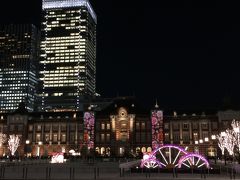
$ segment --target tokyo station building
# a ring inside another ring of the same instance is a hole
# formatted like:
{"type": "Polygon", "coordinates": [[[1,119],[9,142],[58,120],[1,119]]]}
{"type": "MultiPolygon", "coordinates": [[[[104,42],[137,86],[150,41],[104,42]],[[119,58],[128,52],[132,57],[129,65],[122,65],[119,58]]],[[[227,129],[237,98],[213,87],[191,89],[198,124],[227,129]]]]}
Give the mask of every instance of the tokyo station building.
{"type": "MultiPolygon", "coordinates": [[[[173,144],[181,146],[188,149],[188,151],[197,152],[209,157],[216,157],[220,154],[215,137],[221,130],[230,126],[232,119],[239,119],[240,115],[239,111],[220,111],[210,115],[204,113],[198,114],[183,114],[179,115],[175,112],[170,115],[164,114],[157,104],[151,109],[147,111],[138,104],[135,98],[129,97],[122,97],[114,99],[103,108],[99,109],[93,106],[84,112],[27,112],[23,104],[20,104],[19,109],[12,113],[4,113],[0,114],[0,132],[8,136],[14,134],[20,136],[20,145],[17,150],[16,155],[21,156],[48,156],[55,152],[64,152],[68,154],[73,151],[77,153],[85,146],[98,157],[128,157],[135,156],[141,152],[150,152],[159,145],[166,144],[173,144]]],[[[0,146],[0,156],[10,155],[6,142],[0,146]]]]}

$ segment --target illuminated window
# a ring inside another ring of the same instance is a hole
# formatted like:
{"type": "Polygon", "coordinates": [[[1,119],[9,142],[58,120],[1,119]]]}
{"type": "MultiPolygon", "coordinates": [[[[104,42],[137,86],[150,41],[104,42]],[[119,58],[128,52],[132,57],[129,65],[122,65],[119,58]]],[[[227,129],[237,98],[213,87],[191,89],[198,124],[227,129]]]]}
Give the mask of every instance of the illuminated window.
{"type": "Polygon", "coordinates": [[[41,125],[37,125],[36,129],[37,131],[41,131],[41,125]]]}
{"type": "Polygon", "coordinates": [[[152,148],[150,147],[148,147],[147,150],[148,153],[152,151],[152,148]]]}
{"type": "Polygon", "coordinates": [[[50,136],[47,132],[45,135],[45,141],[47,144],[50,140],[50,136]]]}
{"type": "Polygon", "coordinates": [[[136,124],[136,130],[139,130],[140,128],[140,123],[138,121],[136,124]]]}
{"type": "Polygon", "coordinates": [[[61,134],[61,142],[66,142],[66,134],[61,134]]]}
{"type": "Polygon", "coordinates": [[[166,141],[170,141],[169,134],[170,133],[166,133],[164,134],[165,138],[164,136],[165,140],[166,141]]]}
{"type": "Polygon", "coordinates": [[[99,154],[100,154],[100,150],[99,147],[96,147],[95,150],[96,153],[99,154]]]}
{"type": "Polygon", "coordinates": [[[146,148],[144,147],[143,146],[141,151],[143,152],[141,153],[145,153],[146,152],[146,148]]]}
{"type": "Polygon", "coordinates": [[[42,134],[38,133],[36,135],[36,142],[40,142],[41,140],[41,135],[42,134]]]}
{"type": "Polygon", "coordinates": [[[193,135],[194,141],[198,140],[198,133],[193,133],[193,135]]]}
{"type": "Polygon", "coordinates": [[[57,134],[53,134],[53,141],[55,144],[58,140],[58,135],[57,134]]]}
{"type": "Polygon", "coordinates": [[[105,140],[105,134],[101,134],[101,142],[104,142],[105,140]]]}
{"type": "Polygon", "coordinates": [[[106,134],[106,141],[109,142],[110,142],[110,134],[106,134]]]}

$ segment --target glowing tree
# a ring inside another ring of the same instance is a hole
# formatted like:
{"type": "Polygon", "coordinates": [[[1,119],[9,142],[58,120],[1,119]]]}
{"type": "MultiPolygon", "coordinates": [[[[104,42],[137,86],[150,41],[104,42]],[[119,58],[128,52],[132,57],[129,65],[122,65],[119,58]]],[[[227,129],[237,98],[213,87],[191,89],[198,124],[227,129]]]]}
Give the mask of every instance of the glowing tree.
{"type": "Polygon", "coordinates": [[[235,137],[235,141],[237,148],[238,146],[238,150],[240,153],[240,122],[239,121],[235,121],[235,119],[234,119],[231,124],[232,127],[234,132],[235,137]]]}
{"type": "Polygon", "coordinates": [[[0,133],[0,145],[1,147],[4,142],[5,144],[7,137],[6,139],[6,134],[0,133]]]}
{"type": "Polygon", "coordinates": [[[224,131],[226,132],[226,135],[225,140],[226,138],[225,142],[226,140],[225,146],[229,153],[229,155],[234,155],[234,148],[236,144],[236,140],[235,135],[233,130],[226,129],[228,130],[224,131]]]}
{"type": "Polygon", "coordinates": [[[226,140],[225,139],[226,133],[225,132],[221,132],[219,136],[218,134],[216,137],[218,141],[218,145],[221,150],[222,154],[223,155],[224,155],[226,144],[226,140]]]}
{"type": "Polygon", "coordinates": [[[12,134],[14,135],[9,135],[8,143],[8,147],[11,152],[11,155],[14,155],[16,151],[19,146],[20,139],[19,136],[12,134]]]}
{"type": "Polygon", "coordinates": [[[218,145],[222,152],[223,155],[226,147],[229,154],[234,156],[234,150],[236,146],[238,150],[240,153],[240,122],[238,121],[233,120],[231,124],[232,128],[233,129],[227,129],[226,131],[219,133],[221,134],[217,136],[218,141],[218,145]]]}

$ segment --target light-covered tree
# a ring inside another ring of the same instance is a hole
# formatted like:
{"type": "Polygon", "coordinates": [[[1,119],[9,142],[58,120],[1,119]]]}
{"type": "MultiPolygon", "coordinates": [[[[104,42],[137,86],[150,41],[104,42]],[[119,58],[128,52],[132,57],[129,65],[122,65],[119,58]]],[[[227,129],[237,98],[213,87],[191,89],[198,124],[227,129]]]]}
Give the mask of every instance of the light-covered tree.
{"type": "Polygon", "coordinates": [[[218,141],[218,145],[221,151],[222,155],[224,155],[226,144],[225,146],[226,142],[224,134],[225,136],[225,132],[223,132],[218,135],[216,137],[218,141]]]}
{"type": "Polygon", "coordinates": [[[0,147],[6,142],[7,138],[6,134],[0,133],[0,147]]]}
{"type": "Polygon", "coordinates": [[[237,146],[236,141],[236,139],[235,134],[233,130],[228,129],[224,132],[226,132],[225,141],[226,141],[225,146],[229,153],[229,155],[234,155],[234,148],[236,144],[237,146]]]}
{"type": "Polygon", "coordinates": [[[10,151],[12,156],[14,155],[16,151],[19,146],[20,139],[18,135],[12,134],[14,135],[9,135],[8,143],[8,147],[10,151]]]}

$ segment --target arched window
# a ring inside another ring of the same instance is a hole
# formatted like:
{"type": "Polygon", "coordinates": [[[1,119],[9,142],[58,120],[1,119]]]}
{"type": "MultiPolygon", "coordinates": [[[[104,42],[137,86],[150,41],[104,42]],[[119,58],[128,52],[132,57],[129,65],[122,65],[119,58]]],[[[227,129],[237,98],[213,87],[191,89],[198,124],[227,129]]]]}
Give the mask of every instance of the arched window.
{"type": "Polygon", "coordinates": [[[141,149],[139,148],[141,147],[137,147],[136,149],[136,153],[139,153],[141,149]]]}
{"type": "Polygon", "coordinates": [[[151,146],[150,148],[149,146],[147,149],[147,152],[151,152],[152,150],[151,146]]]}
{"type": "Polygon", "coordinates": [[[142,147],[142,153],[145,153],[146,152],[146,148],[144,147],[142,147]]]}
{"type": "Polygon", "coordinates": [[[110,147],[106,148],[106,155],[109,156],[110,156],[110,147]]]}
{"type": "Polygon", "coordinates": [[[99,147],[96,147],[95,150],[98,154],[100,154],[100,150],[99,147]]]}
{"type": "Polygon", "coordinates": [[[103,147],[101,147],[101,151],[100,154],[103,155],[105,154],[105,148],[103,147]]]}

